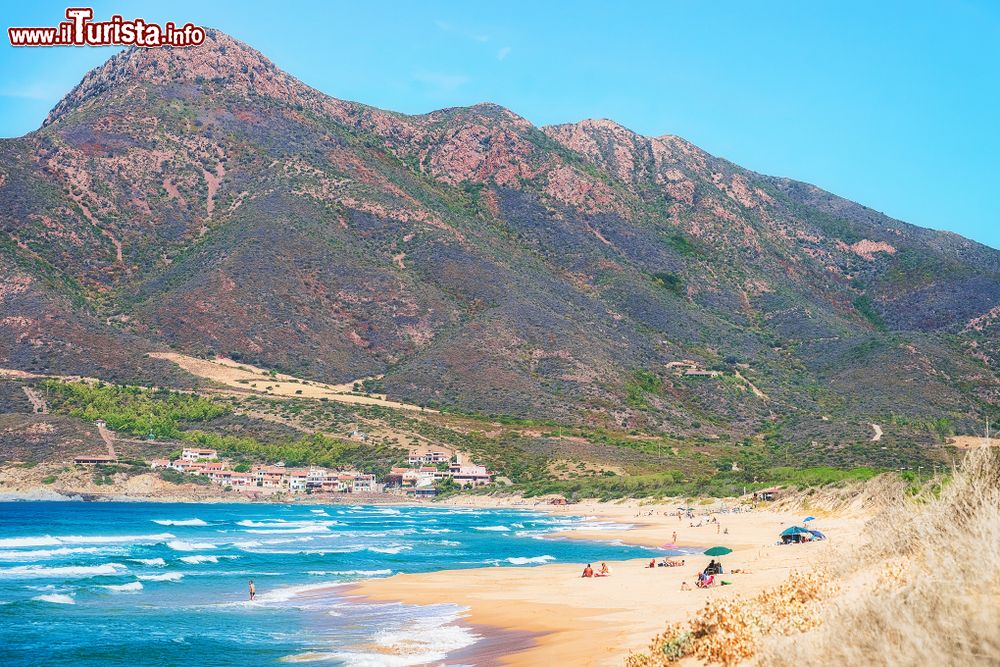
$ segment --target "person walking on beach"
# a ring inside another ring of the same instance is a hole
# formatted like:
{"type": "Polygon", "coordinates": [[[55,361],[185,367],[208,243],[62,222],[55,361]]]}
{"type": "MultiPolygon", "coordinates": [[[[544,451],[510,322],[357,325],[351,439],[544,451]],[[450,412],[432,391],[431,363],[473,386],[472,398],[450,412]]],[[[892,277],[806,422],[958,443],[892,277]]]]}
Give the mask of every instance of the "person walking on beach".
{"type": "Polygon", "coordinates": [[[677,532],[673,531],[672,535],[672,539],[671,544],[676,546],[677,542],[677,532]]]}
{"type": "Polygon", "coordinates": [[[249,600],[252,601],[255,599],[256,592],[255,585],[253,580],[249,580],[248,584],[249,590],[249,600]]]}

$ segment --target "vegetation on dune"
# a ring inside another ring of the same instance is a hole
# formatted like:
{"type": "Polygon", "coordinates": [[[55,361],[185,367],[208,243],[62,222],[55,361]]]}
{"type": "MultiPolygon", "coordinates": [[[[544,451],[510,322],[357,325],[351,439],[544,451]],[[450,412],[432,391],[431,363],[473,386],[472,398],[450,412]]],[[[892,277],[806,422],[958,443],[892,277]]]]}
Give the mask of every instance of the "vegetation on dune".
{"type": "Polygon", "coordinates": [[[546,479],[522,484],[518,488],[527,496],[558,494],[574,499],[596,498],[603,501],[629,497],[642,497],[663,498],[685,496],[732,497],[773,485],[794,488],[820,487],[870,479],[880,473],[876,469],[866,468],[842,470],[825,467],[798,470],[787,468],[770,468],[760,470],[758,475],[747,476],[738,472],[718,471],[713,474],[686,475],[679,470],[624,476],[613,475],[586,477],[570,480],[546,479]]]}
{"type": "Polygon", "coordinates": [[[861,582],[857,595],[846,597],[824,615],[823,623],[802,637],[771,637],[760,654],[760,664],[787,666],[842,664],[1000,665],[1000,637],[995,630],[1000,626],[1000,511],[1000,449],[993,447],[973,450],[966,455],[959,468],[944,484],[926,485],[915,495],[903,495],[868,523],[864,542],[833,561],[835,575],[861,582]]]}
{"type": "MultiPolygon", "coordinates": [[[[666,667],[693,658],[711,664],[748,664],[789,667],[859,664],[897,665],[1000,665],[1000,587],[1000,449],[983,447],[969,452],[952,476],[907,486],[896,477],[879,478],[849,490],[849,498],[806,496],[819,507],[882,507],[867,524],[862,543],[837,545],[815,570],[795,573],[781,585],[756,596],[711,600],[687,622],[673,624],[653,639],[646,650],[632,654],[625,663],[630,667],[666,667]]],[[[803,509],[800,498],[778,502],[785,509],[803,509]]]]}
{"type": "Polygon", "coordinates": [[[660,635],[653,639],[647,652],[630,655],[626,660],[626,667],[661,667],[674,664],[683,658],[694,657],[702,661],[730,666],[739,664],[755,654],[762,637],[770,633],[801,633],[819,624],[821,620],[817,602],[827,599],[836,591],[836,586],[825,572],[817,571],[809,573],[797,573],[773,590],[766,591],[747,600],[739,598],[710,601],[688,621],[671,625],[660,635]]]}

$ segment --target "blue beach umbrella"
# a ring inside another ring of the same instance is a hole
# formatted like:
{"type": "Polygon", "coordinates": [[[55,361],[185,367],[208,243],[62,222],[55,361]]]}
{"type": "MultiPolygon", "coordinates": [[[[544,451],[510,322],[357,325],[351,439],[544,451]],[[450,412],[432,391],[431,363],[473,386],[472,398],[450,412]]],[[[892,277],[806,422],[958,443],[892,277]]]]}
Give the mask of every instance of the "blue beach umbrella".
{"type": "Polygon", "coordinates": [[[811,516],[810,516],[806,518],[805,517],[804,522],[808,522],[816,520],[815,519],[815,517],[811,516]]]}
{"type": "Polygon", "coordinates": [[[803,527],[799,526],[791,526],[780,533],[781,536],[787,536],[799,534],[810,534],[810,531],[803,527]]]}

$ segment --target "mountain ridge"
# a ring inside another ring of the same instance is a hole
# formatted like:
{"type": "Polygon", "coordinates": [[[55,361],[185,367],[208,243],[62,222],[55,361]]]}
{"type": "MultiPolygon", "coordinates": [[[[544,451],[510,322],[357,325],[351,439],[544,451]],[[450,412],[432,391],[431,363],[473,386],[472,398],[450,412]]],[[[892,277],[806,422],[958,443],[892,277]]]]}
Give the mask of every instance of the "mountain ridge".
{"type": "Polygon", "coordinates": [[[876,418],[946,418],[964,430],[996,407],[1000,253],[975,242],[903,223],[807,184],[745,170],[672,135],[644,137],[607,118],[540,127],[491,102],[410,116],[329,97],[283,72],[253,48],[212,29],[204,48],[125,50],[86,75],[33,134],[0,142],[0,200],[4,201],[0,258],[12,276],[0,290],[7,340],[0,348],[0,365],[30,370],[57,365],[120,379],[179,382],[176,370],[127,351],[175,348],[191,353],[236,355],[257,364],[336,382],[379,374],[390,397],[453,409],[737,438],[773,431],[803,447],[820,437],[819,452],[842,451],[876,418]],[[53,337],[44,323],[69,307],[80,314],[83,329],[53,337]],[[121,340],[121,360],[96,362],[84,340],[121,340]],[[32,284],[32,300],[14,296],[13,279],[32,284]],[[836,433],[818,418],[827,411],[841,416],[836,433]]]}

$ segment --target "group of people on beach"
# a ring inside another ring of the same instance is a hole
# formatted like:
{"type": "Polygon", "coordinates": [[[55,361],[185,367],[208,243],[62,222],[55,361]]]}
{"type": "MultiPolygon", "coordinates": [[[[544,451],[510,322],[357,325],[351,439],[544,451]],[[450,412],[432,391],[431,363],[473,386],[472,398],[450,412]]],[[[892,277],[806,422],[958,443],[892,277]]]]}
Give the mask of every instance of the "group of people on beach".
{"type": "Polygon", "coordinates": [[[591,564],[588,563],[584,569],[582,574],[582,578],[606,577],[612,575],[606,562],[602,562],[599,569],[595,572],[591,564]]]}

